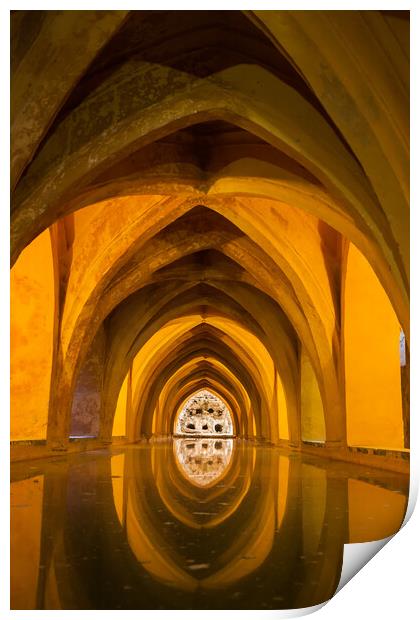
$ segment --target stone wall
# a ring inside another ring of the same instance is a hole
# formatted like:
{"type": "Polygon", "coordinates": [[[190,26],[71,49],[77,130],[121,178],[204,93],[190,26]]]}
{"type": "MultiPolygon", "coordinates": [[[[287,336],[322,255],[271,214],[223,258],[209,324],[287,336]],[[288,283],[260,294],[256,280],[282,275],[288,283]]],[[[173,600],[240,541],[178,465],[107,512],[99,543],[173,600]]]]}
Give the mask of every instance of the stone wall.
{"type": "Polygon", "coordinates": [[[91,346],[90,352],[87,356],[78,378],[74,394],[71,417],[71,423],[70,436],[97,436],[99,432],[103,370],[105,351],[105,334],[102,327],[98,332],[91,346]]]}

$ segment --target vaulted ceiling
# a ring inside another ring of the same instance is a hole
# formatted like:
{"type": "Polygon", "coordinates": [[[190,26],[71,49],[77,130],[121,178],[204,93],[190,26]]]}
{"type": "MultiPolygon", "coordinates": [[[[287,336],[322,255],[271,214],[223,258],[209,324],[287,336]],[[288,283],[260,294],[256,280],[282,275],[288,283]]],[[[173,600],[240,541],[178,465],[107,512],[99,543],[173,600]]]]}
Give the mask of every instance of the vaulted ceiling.
{"type": "Polygon", "coordinates": [[[400,321],[408,335],[408,56],[405,44],[408,21],[405,12],[351,11],[19,11],[12,13],[12,264],[36,237],[50,227],[57,284],[57,349],[54,365],[48,435],[57,439],[68,435],[72,396],[79,375],[95,356],[101,333],[104,341],[101,435],[110,438],[118,395],[128,372],[133,378],[133,409],[128,421],[130,437],[171,432],[175,412],[184,399],[202,387],[211,388],[229,403],[240,432],[274,440],[283,437],[298,444],[301,436],[299,410],[299,357],[302,347],[309,356],[323,399],[326,441],[342,441],[345,430],[340,373],[342,314],[341,291],[346,242],[351,241],[368,259],[388,295],[400,321]],[[273,413],[283,398],[287,412],[286,420],[273,413]]]}

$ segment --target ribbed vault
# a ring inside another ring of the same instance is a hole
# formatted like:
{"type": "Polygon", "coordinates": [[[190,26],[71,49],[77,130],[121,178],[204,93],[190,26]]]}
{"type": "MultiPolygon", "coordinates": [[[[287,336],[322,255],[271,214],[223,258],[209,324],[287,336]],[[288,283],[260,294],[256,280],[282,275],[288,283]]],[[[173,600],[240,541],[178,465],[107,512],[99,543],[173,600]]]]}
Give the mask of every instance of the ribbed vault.
{"type": "Polygon", "coordinates": [[[12,214],[12,263],[18,267],[23,256],[49,229],[54,298],[50,387],[45,426],[49,445],[65,446],[70,433],[72,413],[99,363],[101,370],[95,389],[100,440],[110,441],[122,415],[128,441],[171,434],[178,406],[198,389],[214,390],[230,406],[238,436],[298,446],[302,443],[301,380],[302,359],[307,357],[320,397],[326,445],[346,445],[346,399],[343,361],[344,277],[349,243],[367,259],[408,339],[409,331],[408,277],[407,122],[405,111],[408,60],[394,29],[393,18],[377,12],[351,12],[351,20],[337,12],[273,11],[188,11],[180,21],[176,11],[128,11],[72,12],[68,18],[57,10],[30,17],[21,11],[12,16],[13,35],[12,214]],[[357,38],[353,47],[340,44],[356,32],[377,35],[357,38]],[[52,60],[48,43],[57,28],[60,33],[52,60]],[[366,76],[378,74],[376,89],[366,76]],[[386,39],[392,50],[391,60],[383,44],[386,39]],[[29,104],[34,122],[26,120],[29,104]],[[74,37],[80,19],[83,32],[74,37]]]}

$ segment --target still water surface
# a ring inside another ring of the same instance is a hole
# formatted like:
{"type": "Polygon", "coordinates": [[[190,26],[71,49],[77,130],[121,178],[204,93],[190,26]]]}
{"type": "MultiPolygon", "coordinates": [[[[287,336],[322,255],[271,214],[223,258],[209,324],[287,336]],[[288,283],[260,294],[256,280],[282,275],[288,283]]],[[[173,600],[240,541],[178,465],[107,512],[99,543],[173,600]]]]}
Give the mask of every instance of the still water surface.
{"type": "Polygon", "coordinates": [[[267,447],[257,447],[229,439],[187,439],[152,445],[140,445],[57,457],[12,465],[11,534],[11,609],[287,609],[316,605],[332,597],[340,579],[344,543],[377,540],[397,532],[403,520],[407,502],[408,476],[267,447]]]}

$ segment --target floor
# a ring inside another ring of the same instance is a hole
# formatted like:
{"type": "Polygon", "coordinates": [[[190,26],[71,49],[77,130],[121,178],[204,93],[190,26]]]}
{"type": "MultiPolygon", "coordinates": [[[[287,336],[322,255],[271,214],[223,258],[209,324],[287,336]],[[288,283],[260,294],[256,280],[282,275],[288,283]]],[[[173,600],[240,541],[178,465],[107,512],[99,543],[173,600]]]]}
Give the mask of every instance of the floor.
{"type": "Polygon", "coordinates": [[[16,463],[11,466],[11,608],[18,609],[286,609],[313,606],[332,597],[340,579],[344,542],[363,542],[383,538],[397,531],[405,516],[409,479],[404,475],[252,444],[234,439],[182,438],[158,444],[143,444],[16,463]]]}

